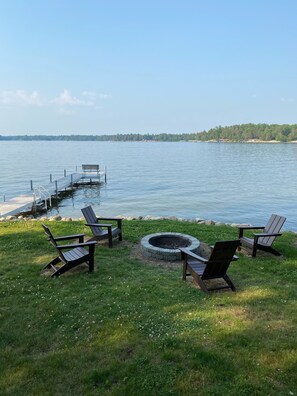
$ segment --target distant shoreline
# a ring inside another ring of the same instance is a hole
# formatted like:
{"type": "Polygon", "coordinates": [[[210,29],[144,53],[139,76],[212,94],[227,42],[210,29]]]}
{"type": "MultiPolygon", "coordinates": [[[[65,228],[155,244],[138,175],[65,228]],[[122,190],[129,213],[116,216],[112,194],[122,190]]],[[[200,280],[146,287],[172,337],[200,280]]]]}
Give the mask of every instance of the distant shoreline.
{"type": "Polygon", "coordinates": [[[6,136],[0,135],[0,142],[20,141],[24,142],[41,141],[67,141],[80,142],[84,141],[113,142],[133,142],[138,143],[142,142],[149,143],[151,142],[156,143],[156,142],[163,143],[178,143],[182,142],[195,143],[228,143],[251,144],[260,144],[264,143],[271,144],[278,144],[282,143],[289,144],[296,144],[297,140],[287,141],[269,140],[271,141],[262,140],[258,139],[240,140],[241,141],[228,139],[214,140],[215,139],[206,140],[184,139],[178,140],[170,140],[146,139],[140,140],[116,139],[118,140],[110,139],[101,139],[96,136],[72,135],[71,136],[65,135],[52,135],[36,136],[32,135],[18,136],[6,136]]]}
{"type": "MultiPolygon", "coordinates": [[[[268,141],[255,139],[244,140],[242,141],[230,140],[227,139],[223,140],[219,140],[221,141],[213,140],[204,141],[202,142],[215,143],[242,143],[253,144],[266,143],[270,144],[289,143],[297,144],[297,140],[284,142],[275,140],[268,141]]],[[[203,141],[198,141],[201,142],[203,141]]]]}
{"type": "Polygon", "coordinates": [[[183,132],[177,133],[135,133],[97,134],[70,134],[56,134],[51,135],[38,133],[33,135],[27,134],[15,135],[17,134],[4,135],[0,133],[0,141],[79,141],[99,141],[124,142],[190,142],[249,143],[297,143],[297,124],[253,124],[245,124],[229,126],[219,126],[206,131],[195,132],[187,133],[183,132]]]}

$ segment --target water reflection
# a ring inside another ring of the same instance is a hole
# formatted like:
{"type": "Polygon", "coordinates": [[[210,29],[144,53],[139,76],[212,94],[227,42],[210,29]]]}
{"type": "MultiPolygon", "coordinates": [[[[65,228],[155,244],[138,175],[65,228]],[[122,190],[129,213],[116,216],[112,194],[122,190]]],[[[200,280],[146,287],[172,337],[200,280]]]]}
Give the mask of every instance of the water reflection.
{"type": "Polygon", "coordinates": [[[88,184],[80,185],[71,189],[59,193],[59,197],[52,200],[52,206],[47,212],[47,216],[56,215],[65,215],[65,208],[69,208],[70,206],[74,209],[76,209],[76,217],[82,207],[89,205],[95,206],[100,206],[100,192],[103,185],[102,183],[98,184],[88,184]]]}

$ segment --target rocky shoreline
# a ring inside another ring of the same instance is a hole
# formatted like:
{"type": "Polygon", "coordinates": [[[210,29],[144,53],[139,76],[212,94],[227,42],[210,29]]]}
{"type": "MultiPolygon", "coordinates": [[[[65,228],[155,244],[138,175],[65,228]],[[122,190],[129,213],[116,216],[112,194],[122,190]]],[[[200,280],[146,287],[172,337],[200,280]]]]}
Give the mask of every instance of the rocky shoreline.
{"type": "MultiPolygon", "coordinates": [[[[150,220],[170,220],[184,222],[188,222],[200,224],[221,226],[226,225],[233,227],[236,227],[240,225],[249,225],[251,224],[233,223],[225,223],[209,219],[195,218],[190,219],[172,216],[166,216],[168,217],[161,216],[157,216],[148,215],[144,216],[138,216],[134,217],[130,216],[124,217],[126,216],[116,216],[128,221],[137,220],[147,221],[150,220]]],[[[21,215],[17,216],[12,216],[0,217],[0,222],[17,221],[64,221],[68,222],[75,221],[85,221],[84,217],[78,218],[66,217],[62,217],[58,215],[47,217],[34,218],[34,216],[24,216],[21,215]]]]}
{"type": "MultiPolygon", "coordinates": [[[[154,216],[150,215],[142,216],[127,216],[127,217],[118,215],[117,217],[121,218],[126,221],[139,220],[145,221],[152,220],[170,220],[174,221],[187,222],[199,224],[218,226],[228,226],[232,227],[245,226],[250,226],[253,224],[245,223],[226,223],[209,219],[195,218],[190,219],[172,216],[154,216]]],[[[77,218],[67,217],[63,217],[59,215],[48,217],[33,218],[35,216],[24,216],[20,215],[18,216],[12,216],[0,217],[0,223],[4,222],[15,221],[13,222],[22,221],[31,221],[35,222],[54,221],[70,222],[75,221],[85,221],[84,217],[77,218]]],[[[297,231],[290,231],[296,234],[297,234],[297,231]]]]}

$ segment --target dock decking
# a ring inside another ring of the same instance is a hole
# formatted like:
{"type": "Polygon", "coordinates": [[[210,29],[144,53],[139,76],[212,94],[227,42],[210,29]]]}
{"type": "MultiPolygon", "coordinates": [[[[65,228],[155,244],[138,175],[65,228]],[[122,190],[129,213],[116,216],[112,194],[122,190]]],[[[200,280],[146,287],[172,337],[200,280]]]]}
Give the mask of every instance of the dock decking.
{"type": "Polygon", "coordinates": [[[4,217],[12,215],[16,215],[26,211],[32,210],[33,206],[40,203],[51,199],[51,197],[57,195],[61,191],[63,191],[72,186],[80,182],[84,182],[86,180],[96,180],[100,181],[102,175],[104,178],[105,183],[106,181],[106,170],[97,172],[91,172],[85,171],[80,173],[76,172],[68,175],[42,186],[37,186],[34,190],[27,193],[22,194],[16,197],[10,199],[5,202],[0,203],[0,217],[4,217]]]}

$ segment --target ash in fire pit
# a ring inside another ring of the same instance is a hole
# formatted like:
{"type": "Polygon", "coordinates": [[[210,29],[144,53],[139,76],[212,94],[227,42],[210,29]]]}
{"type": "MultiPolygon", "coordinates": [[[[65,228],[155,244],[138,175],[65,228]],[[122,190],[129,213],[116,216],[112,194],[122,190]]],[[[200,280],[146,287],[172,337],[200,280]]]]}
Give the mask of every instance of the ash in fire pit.
{"type": "Polygon", "coordinates": [[[175,261],[181,259],[181,254],[179,250],[180,247],[186,247],[193,252],[198,253],[200,242],[195,238],[186,234],[174,233],[163,233],[151,234],[145,237],[141,241],[141,246],[142,252],[144,256],[161,260],[170,261],[175,261]]]}
{"type": "Polygon", "coordinates": [[[191,243],[189,239],[174,235],[170,236],[166,234],[165,236],[158,236],[150,238],[150,244],[156,247],[162,248],[165,249],[177,249],[181,247],[188,247],[191,243]]]}

